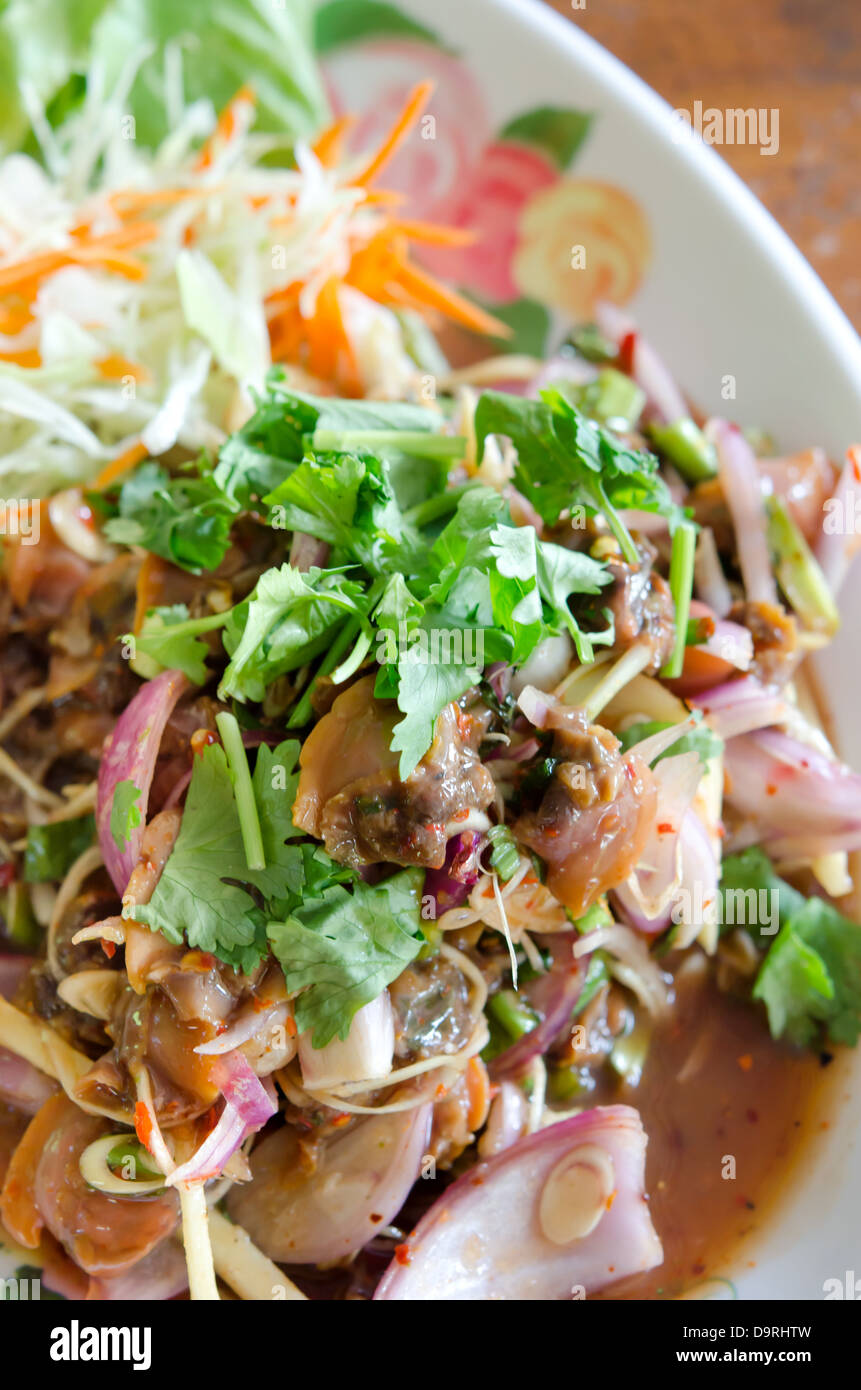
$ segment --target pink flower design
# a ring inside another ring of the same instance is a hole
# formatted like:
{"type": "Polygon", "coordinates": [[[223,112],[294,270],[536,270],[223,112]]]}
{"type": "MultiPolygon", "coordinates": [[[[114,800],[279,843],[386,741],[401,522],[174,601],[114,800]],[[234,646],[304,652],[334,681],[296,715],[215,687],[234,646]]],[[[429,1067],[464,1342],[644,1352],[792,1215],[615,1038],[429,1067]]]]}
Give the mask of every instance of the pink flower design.
{"type": "Polygon", "coordinates": [[[413,254],[441,279],[495,305],[528,298],[576,321],[590,317],[600,298],[623,304],[636,291],[650,259],[650,232],[644,212],[624,190],[594,179],[577,179],[562,174],[551,156],[535,145],[514,139],[493,139],[482,89],[468,66],[430,41],[396,38],[347,45],[329,54],[323,67],[335,116],[360,113],[348,139],[351,154],[370,153],[381,143],[401,113],[416,82],[428,78],[436,84],[427,111],[381,174],[379,185],[404,194],[404,217],[470,230],[475,239],[464,248],[415,243],[413,254]]]}
{"type": "Polygon", "coordinates": [[[423,247],[422,259],[429,269],[450,283],[467,287],[473,292],[496,303],[511,302],[521,294],[510,270],[518,242],[518,226],[522,210],[534,195],[557,181],[558,173],[554,166],[538,152],[524,145],[502,141],[489,145],[461,185],[450,196],[433,207],[433,219],[446,225],[469,229],[475,234],[474,244],[461,248],[423,247]]]}
{"type": "Polygon", "coordinates": [[[429,78],[436,85],[425,115],[381,174],[379,185],[403,193],[408,217],[417,218],[435,217],[435,208],[466,181],[490,133],[483,96],[473,74],[458,59],[430,44],[407,40],[380,40],[338,50],[325,60],[324,73],[334,114],[360,113],[360,118],[350,135],[349,150],[354,153],[371,151],[380,143],[403,110],[409,92],[418,81],[429,78]]]}

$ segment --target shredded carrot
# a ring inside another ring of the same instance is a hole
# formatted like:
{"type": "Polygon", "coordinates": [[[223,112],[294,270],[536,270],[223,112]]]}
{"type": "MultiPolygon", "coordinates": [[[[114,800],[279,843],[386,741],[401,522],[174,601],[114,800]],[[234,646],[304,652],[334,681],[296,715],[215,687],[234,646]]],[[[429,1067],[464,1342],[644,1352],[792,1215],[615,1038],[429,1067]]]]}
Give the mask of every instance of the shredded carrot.
{"type": "Polygon", "coordinates": [[[353,179],[354,184],[363,184],[369,182],[395,153],[413,125],[422,113],[434,89],[434,83],[425,80],[414,87],[401,114],[376,152],[353,179]]]}
{"type": "Polygon", "coordinates": [[[418,305],[439,310],[443,314],[479,334],[506,338],[511,336],[511,328],[455,291],[445,286],[427,273],[410,264],[404,263],[398,272],[397,283],[418,305]]]}
{"type": "Polygon", "coordinates": [[[170,188],[147,190],[120,190],[110,195],[107,201],[118,217],[131,219],[147,209],[163,205],[171,205],[189,199],[207,197],[220,190],[214,185],[198,186],[191,187],[170,188]]]}
{"type": "Polygon", "coordinates": [[[39,254],[0,268],[0,293],[7,294],[27,286],[46,275],[70,263],[71,256],[63,252],[53,251],[39,254]]]}
{"type": "Polygon", "coordinates": [[[137,382],[143,382],[148,380],[150,375],[146,368],[118,354],[110,354],[105,357],[97,360],[95,364],[101,377],[106,380],[121,380],[125,377],[131,377],[137,382]]]}
{"type": "Polygon", "coordinates": [[[85,265],[93,264],[129,280],[139,282],[146,278],[148,271],[146,263],[139,258],[117,252],[106,251],[93,253],[87,248],[83,248],[70,257],[70,262],[85,265]]]}
{"type": "Polygon", "coordinates": [[[16,292],[31,296],[35,288],[44,277],[70,264],[100,264],[132,278],[142,278],[146,271],[145,263],[121,253],[154,239],[159,233],[158,224],[146,222],[85,241],[77,241],[67,250],[40,253],[0,268],[0,294],[4,295],[16,292]]]}
{"type": "Polygon", "coordinates": [[[28,305],[21,304],[17,305],[0,305],[0,334],[12,336],[17,334],[33,321],[33,314],[28,305]]]}
{"type": "Polygon", "coordinates": [[[337,281],[333,278],[326,282],[318,294],[314,317],[306,323],[309,349],[308,367],[311,372],[322,380],[339,380],[343,388],[351,394],[358,394],[360,386],[353,350],[344,326],[338,295],[337,281]]]}
{"type": "Polygon", "coordinates": [[[419,221],[399,220],[389,223],[391,233],[399,233],[413,240],[446,247],[456,247],[474,244],[476,240],[476,233],[468,228],[452,227],[419,221]]]}
{"type": "Polygon", "coordinates": [[[112,250],[129,250],[156,239],[160,233],[159,224],[151,221],[143,221],[91,239],[85,243],[86,250],[94,252],[112,250]]]}
{"type": "Polygon", "coordinates": [[[134,1113],[134,1128],[138,1139],[148,1151],[152,1152],[151,1143],[153,1131],[152,1118],[148,1109],[143,1101],[138,1101],[135,1106],[134,1113]]]}
{"type": "Polygon", "coordinates": [[[465,1077],[469,1102],[469,1108],[467,1116],[467,1125],[474,1134],[485,1122],[490,1104],[490,1084],[487,1069],[480,1057],[473,1056],[466,1067],[465,1077]]]}
{"type": "Polygon", "coordinates": [[[92,488],[97,491],[103,491],[121,476],[147,456],[148,451],[143,443],[138,441],[113,459],[99,474],[93,483],[92,488]]]}
{"type": "Polygon", "coordinates": [[[356,116],[346,114],[337,119],[319,136],[312,149],[318,160],[326,167],[332,167],[338,163],[341,157],[344,137],[356,123],[356,116]]]}
{"type": "Polygon", "coordinates": [[[298,361],[304,339],[304,322],[297,304],[283,306],[269,321],[272,362],[294,362],[298,361]]]}
{"type": "Polygon", "coordinates": [[[345,281],[371,298],[381,301],[387,297],[388,287],[399,274],[406,256],[407,242],[405,237],[389,237],[388,227],[384,226],[371,237],[365,245],[355,253],[345,281]]]}
{"type": "Polygon", "coordinates": [[[214,131],[202,148],[195,165],[196,171],[202,171],[212,166],[218,148],[229,144],[234,137],[251,118],[256,99],[253,88],[249,85],[243,85],[220,114],[214,131]]]}
{"type": "Polygon", "coordinates": [[[382,190],[367,190],[365,194],[364,206],[388,206],[395,207],[402,206],[406,200],[405,195],[392,190],[382,190]]]}
{"type": "Polygon", "coordinates": [[[42,364],[41,355],[37,349],[31,348],[16,351],[0,353],[0,361],[10,363],[25,368],[39,368],[42,364]]]}
{"type": "MultiPolygon", "coordinates": [[[[342,310],[342,287],[354,288],[379,304],[412,307],[433,322],[440,314],[478,333],[505,338],[510,332],[503,323],[410,261],[410,245],[415,242],[442,247],[462,247],[475,241],[471,230],[397,216],[404,196],[389,190],[368,188],[420,118],[433,92],[433,83],[424,80],[411,89],[404,108],[376,150],[357,160],[359,172],[334,176],[359,194],[359,209],[377,209],[377,216],[350,225],[345,243],[349,261],[347,270],[323,283],[310,314],[300,305],[304,283],[294,281],[266,296],[265,306],[273,361],[297,364],[344,395],[361,395],[362,378],[342,310]]],[[[69,265],[82,265],[140,282],[148,275],[148,261],[136,252],[163,234],[160,214],[190,199],[205,199],[225,186],[192,180],[187,185],[148,189],[122,188],[105,195],[101,206],[115,218],[115,230],[94,234],[94,227],[104,226],[101,213],[91,205],[70,230],[65,247],[39,253],[0,266],[0,333],[14,336],[34,320],[32,306],[44,278],[69,265]]],[[[255,93],[244,85],[224,108],[193,166],[197,175],[211,168],[228,145],[245,134],[253,121],[255,93]]],[[[319,135],[313,148],[322,165],[339,170],[346,136],[356,122],[350,114],[340,116],[319,135]]],[[[257,192],[245,198],[274,227],[293,222],[298,194],[271,195],[257,192]]],[[[147,381],[147,368],[111,351],[94,363],[101,379],[147,381]]],[[[107,488],[147,455],[139,442],[108,464],[94,482],[97,489],[107,488]]],[[[35,346],[0,354],[0,359],[27,368],[39,367],[41,359],[35,346]]],[[[195,241],[201,218],[194,212],[182,235],[187,246],[195,241]]],[[[149,583],[149,574],[143,569],[140,582],[149,583]]],[[[333,208],[332,219],[343,215],[333,208]]]]}

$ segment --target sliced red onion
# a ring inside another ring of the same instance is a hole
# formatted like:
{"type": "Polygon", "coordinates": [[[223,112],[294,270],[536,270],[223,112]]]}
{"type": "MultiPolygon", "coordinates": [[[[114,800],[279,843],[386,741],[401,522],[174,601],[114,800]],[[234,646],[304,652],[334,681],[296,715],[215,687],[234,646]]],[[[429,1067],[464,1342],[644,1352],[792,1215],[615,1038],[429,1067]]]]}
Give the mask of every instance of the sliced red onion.
{"type": "Polygon", "coordinates": [[[528,684],[544,691],[551,691],[559,684],[568,671],[573,661],[574,651],[572,642],[567,632],[542,639],[536,646],[523,666],[515,672],[511,681],[511,690],[516,698],[528,684]]]}
{"type": "Polygon", "coordinates": [[[773,858],[810,860],[824,854],[861,848],[861,776],[840,762],[772,727],[733,738],[726,744],[725,765],[728,777],[727,800],[743,817],[754,820],[760,829],[760,839],[773,858]]]}
{"type": "Polygon", "coordinates": [[[57,1090],[56,1084],[47,1076],[23,1058],[0,1046],[0,1101],[28,1115],[34,1115],[57,1090]]]}
{"type": "Polygon", "coordinates": [[[169,1186],[202,1182],[220,1175],[229,1159],[249,1135],[260,1129],[278,1109],[273,1086],[260,1081],[245,1058],[238,1052],[225,1057],[221,1062],[220,1087],[225,1103],[215,1127],[188,1161],[172,1171],[166,1181],[169,1186]]]}
{"type": "Polygon", "coordinates": [[[329,544],[301,531],[293,532],[289,556],[289,562],[295,569],[305,572],[314,567],[323,567],[326,563],[330,550],[329,544]]]}
{"type": "Polygon", "coordinates": [[[236,1049],[253,1037],[267,1029],[278,1014],[284,1012],[285,1006],[279,1003],[262,1010],[255,1008],[252,1001],[241,1013],[234,1023],[223,1032],[210,1041],[197,1046],[194,1050],[197,1054],[215,1056],[223,1055],[236,1049]]]}
{"type": "Polygon", "coordinates": [[[393,1260],[376,1291],[376,1301],[418,1301],[563,1300],[592,1295],[619,1279],[653,1268],[663,1259],[661,1243],[653,1227],[644,1190],[646,1136],[636,1111],[624,1105],[590,1110],[536,1132],[466,1171],[431,1207],[408,1239],[406,1256],[393,1260]]]}
{"type": "Polygon", "coordinates": [[[190,768],[179,778],[165,799],[161,809],[167,810],[178,804],[189,785],[191,780],[193,769],[190,768]]]}
{"type": "Polygon", "coordinates": [[[649,403],[667,425],[689,417],[690,411],[669,369],[652,345],[638,332],[635,321],[614,305],[601,301],[596,307],[596,322],[603,333],[620,347],[626,338],[633,333],[635,337],[632,359],[631,376],[646,394],[649,403]]]}
{"type": "Polygon", "coordinates": [[[714,626],[714,631],[705,643],[699,645],[698,650],[727,662],[738,670],[747,671],[753,662],[754,652],[752,635],[747,627],[722,619],[716,619],[714,626]]]}
{"type": "Polygon", "coordinates": [[[497,1093],[492,1100],[487,1123],[479,1141],[479,1153],[482,1158],[488,1158],[502,1152],[522,1137],[526,1128],[529,1114],[529,1102],[522,1088],[510,1080],[503,1080],[499,1085],[497,1093]]]}
{"type": "Polygon", "coordinates": [[[771,687],[763,686],[753,675],[740,679],[734,679],[690,698],[689,703],[702,711],[712,729],[724,740],[781,722],[786,715],[788,707],[778,691],[771,687]]]}
{"type": "Polygon", "coordinates": [[[684,813],[678,840],[678,885],[663,910],[655,916],[649,916],[643,911],[638,898],[627,883],[614,890],[613,899],[628,925],[646,935],[658,935],[673,923],[683,928],[701,927],[716,910],[718,874],[718,864],[707,833],[700,818],[692,808],[684,813]]]}
{"type": "Polygon", "coordinates": [[[224,1057],[219,1066],[220,1089],[226,1101],[236,1109],[248,1127],[249,1133],[261,1127],[277,1110],[277,1102],[272,1084],[268,1079],[260,1080],[253,1071],[247,1060],[240,1052],[224,1057]]]}
{"type": "Polygon", "coordinates": [[[91,1278],[87,1299],[98,1301],[163,1301],[172,1299],[185,1292],[188,1286],[186,1258],[182,1247],[171,1238],[167,1238],[122,1274],[107,1278],[91,1278]]]}
{"type": "Polygon", "coordinates": [[[776,603],[777,595],[766,535],[766,523],[759,472],[753,450],[738,427],[723,420],[712,419],[706,427],[706,435],[715,446],[722,492],[732,519],[739,562],[747,599],[752,602],[776,603]]]}
{"type": "Polygon", "coordinates": [[[485,672],[485,679],[492,688],[498,700],[504,701],[510,690],[514,668],[504,662],[500,661],[489,665],[485,672]]]}
{"type": "Polygon", "coordinates": [[[710,527],[702,527],[697,542],[694,571],[695,577],[695,587],[698,597],[708,605],[718,618],[725,617],[732,605],[732,595],[723,571],[713,532],[710,527]]]}
{"type": "Polygon", "coordinates": [[[574,1009],[580,996],[585,976],[585,967],[575,959],[572,952],[574,934],[566,932],[554,938],[550,948],[553,960],[550,970],[530,983],[528,990],[523,991],[532,1007],[539,1016],[539,1021],[534,1028],[489,1062],[489,1072],[495,1080],[517,1076],[524,1071],[535,1057],[543,1055],[560,1035],[569,1027],[574,1009]]]}
{"type": "Polygon", "coordinates": [[[540,729],[545,727],[550,710],[552,697],[548,698],[543,693],[532,686],[527,685],[521,690],[517,701],[520,709],[533,726],[540,729]]]}
{"type": "Polygon", "coordinates": [[[619,885],[611,891],[611,900],[615,913],[624,924],[645,935],[657,935],[666,930],[670,923],[670,906],[654,916],[650,916],[640,907],[638,899],[627,883],[619,885]]]}
{"type": "Polygon", "coordinates": [[[314,1048],[311,1034],[306,1032],[299,1036],[298,1050],[304,1086],[309,1089],[329,1089],[348,1083],[367,1081],[371,1083],[388,1075],[392,1068],[395,1041],[394,1018],[388,990],[384,990],[376,998],[358,1010],[352,1019],[346,1039],[334,1038],[322,1048],[314,1048]]]}
{"type": "Polygon", "coordinates": [[[669,530],[669,523],[667,518],[658,514],[632,509],[624,509],[619,512],[620,518],[629,531],[638,532],[643,535],[656,537],[666,535],[669,530]]]}
{"type": "Polygon", "coordinates": [[[695,751],[663,759],[652,768],[657,790],[657,804],[656,815],[637,868],[617,891],[617,896],[626,910],[631,909],[642,919],[636,923],[642,930],[659,930],[666,924],[668,911],[681,881],[681,860],[680,841],[683,820],[696,793],[703,771],[701,760],[695,751]],[[643,926],[642,921],[662,923],[660,927],[643,926]]]}
{"type": "Polygon", "coordinates": [[[528,738],[514,748],[504,744],[500,744],[488,754],[484,761],[488,763],[499,761],[517,763],[530,760],[540,752],[541,745],[537,738],[528,738]]]}
{"type": "Polygon", "coordinates": [[[434,897],[435,919],[451,908],[459,906],[466,900],[480,873],[479,856],[483,838],[477,831],[466,831],[452,837],[447,841],[445,863],[441,869],[427,869],[425,876],[424,894],[434,897]]]}
{"type": "Polygon", "coordinates": [[[560,382],[570,382],[576,385],[587,385],[597,377],[599,369],[596,365],[578,357],[558,355],[548,359],[537,374],[528,384],[526,394],[533,398],[538,398],[541,390],[551,387],[560,382]]]}
{"type": "Polygon", "coordinates": [[[823,448],[813,447],[788,456],[756,459],[764,496],[775,495],[783,500],[790,514],[810,544],[814,545],[822,530],[823,504],[833,491],[836,472],[823,448]]]}
{"type": "Polygon", "coordinates": [[[717,918],[720,869],[710,837],[700,816],[691,808],[684,817],[680,841],[681,861],[681,880],[676,902],[671,914],[672,920],[681,929],[675,942],[678,947],[687,946],[698,934],[702,927],[716,922],[717,918]]]}
{"type": "Polygon", "coordinates": [[[188,684],[184,675],[178,670],[166,670],[152,680],[145,682],[120,717],[104,751],[99,768],[96,813],[99,844],[105,865],[118,892],[123,893],[138,859],[145,826],[149,793],[163,731],[176,703],[188,684]],[[140,811],[140,824],[131,828],[123,849],[119,848],[111,832],[110,821],[115,789],[119,782],[130,781],[139,791],[137,805],[140,811]]]}
{"type": "Polygon", "coordinates": [[[0,997],[11,1000],[15,994],[20,983],[25,978],[34,962],[34,957],[22,955],[0,954],[0,997]]]}
{"type": "Polygon", "coordinates": [[[837,596],[848,572],[850,562],[861,543],[861,527],[857,522],[861,509],[861,446],[854,446],[847,451],[846,461],[832,496],[824,505],[821,533],[815,549],[816,557],[833,595],[837,596]]]}
{"type": "Polygon", "coordinates": [[[229,1199],[230,1214],[271,1259],[293,1264],[326,1264],[348,1257],[363,1247],[396,1217],[418,1176],[430,1136],[432,1104],[426,1103],[405,1111],[384,1113],[355,1122],[332,1135],[321,1149],[319,1162],[312,1171],[302,1166],[296,1133],[285,1125],[266,1137],[251,1153],[252,1183],[232,1190],[229,1199]]]}

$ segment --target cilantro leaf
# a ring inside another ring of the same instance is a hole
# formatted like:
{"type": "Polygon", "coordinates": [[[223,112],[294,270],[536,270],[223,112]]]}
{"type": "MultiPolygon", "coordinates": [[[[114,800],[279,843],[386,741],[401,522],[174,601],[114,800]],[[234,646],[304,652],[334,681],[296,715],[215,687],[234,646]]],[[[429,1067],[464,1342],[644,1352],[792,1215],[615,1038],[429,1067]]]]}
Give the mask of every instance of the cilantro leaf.
{"type": "Polygon", "coordinates": [[[123,852],[130,840],[132,831],[143,823],[143,815],[139,802],[142,792],[131,780],[123,780],[116,784],[112,801],[109,826],[112,837],[119,851],[123,852]]]}
{"type": "Polygon", "coordinates": [[[556,635],[566,629],[574,642],[580,662],[589,663],[594,659],[594,645],[612,645],[615,639],[615,630],[611,615],[607,612],[607,625],[602,631],[585,633],[570,609],[569,599],[575,595],[592,595],[600,593],[601,588],[611,582],[612,577],[608,567],[582,553],[548,542],[539,542],[537,549],[537,582],[547,615],[546,619],[550,631],[556,635]]]}
{"type": "MultiPolygon", "coordinates": [[[[764,850],[754,847],[725,859],[722,868],[723,921],[727,921],[727,894],[775,894],[780,931],[770,942],[754,983],[753,998],[765,1003],[771,1035],[804,1046],[820,1046],[824,1037],[837,1044],[855,1045],[861,1032],[861,926],[843,916],[831,903],[817,897],[808,898],[777,875],[764,850]]],[[[765,946],[767,939],[760,932],[759,943],[765,946]]]]}
{"type": "MultiPolygon", "coordinates": [[[[404,716],[394,728],[391,747],[400,753],[399,772],[401,779],[406,779],[414,770],[433,742],[435,722],[438,715],[451,701],[456,699],[480,679],[482,668],[472,665],[421,660],[420,651],[409,650],[399,661],[397,703],[404,716]]],[[[380,693],[379,684],[375,688],[375,693],[380,693]]]]}
{"type": "Polygon", "coordinates": [[[515,665],[523,662],[541,638],[543,631],[543,613],[537,578],[537,536],[533,526],[515,527],[499,525],[491,533],[491,553],[495,562],[489,574],[492,609],[496,623],[512,636],[514,642],[511,659],[515,665]]]}
{"type": "Polygon", "coordinates": [[[317,415],[315,409],[298,398],[270,392],[267,398],[259,400],[254,415],[222,445],[213,475],[215,483],[229,497],[246,508],[275,489],[303,457],[305,450],[304,437],[313,430],[317,415]]]}
{"type": "Polygon", "coordinates": [[[219,688],[221,699],[263,700],[266,686],[279,676],[302,666],[329,646],[335,631],[349,615],[365,621],[369,601],[361,585],[337,570],[322,570],[315,567],[304,573],[287,564],[264,572],[250,598],[231,610],[224,629],[224,645],[231,658],[219,688]]]}
{"type": "Polygon", "coordinates": [[[776,894],[777,914],[780,925],[784,924],[806,904],[805,896],[778,876],[767,854],[760,847],[751,847],[739,853],[724,857],[721,868],[721,880],[720,889],[723,899],[722,921],[726,923],[737,918],[736,912],[729,914],[726,910],[726,895],[731,892],[749,893],[753,889],[757,894],[764,892],[776,894]]]}
{"type": "Polygon", "coordinates": [[[273,750],[261,745],[252,781],[261,821],[267,867],[263,870],[248,869],[231,777],[223,749],[217,743],[206,747],[195,762],[178,838],[150,901],[124,910],[125,914],[164,934],[169,941],[209,951],[238,970],[251,971],[267,951],[265,932],[254,900],[295,902],[303,887],[304,863],[301,847],[285,843],[299,834],[291,819],[298,778],[295,766],[300,744],[290,739],[273,750]]]}
{"type": "Polygon", "coordinates": [[[109,540],[127,545],[137,545],[193,573],[216,569],[227,551],[232,523],[239,508],[221,489],[211,474],[172,476],[155,462],[149,462],[136,469],[123,484],[120,492],[117,515],[106,523],[105,534],[109,540]]]}
{"type": "Polygon", "coordinates": [[[416,868],[401,871],[375,887],[357,880],[351,892],[339,884],[326,889],[320,898],[304,902],[283,921],[268,923],[269,942],[284,971],[288,991],[296,993],[295,1016],[300,1033],[311,1029],[313,1047],[323,1047],[336,1036],[345,1039],[356,1011],[379,995],[414,959],[423,944],[419,912],[423,879],[423,872],[416,868]]]}
{"type": "Polygon", "coordinates": [[[61,880],[73,863],[95,840],[95,822],[93,814],[78,818],[42,825],[30,825],[28,829],[23,874],[25,881],[33,883],[61,880]]]}
{"type": "Polygon", "coordinates": [[[824,1032],[832,1043],[855,1045],[861,1033],[861,926],[845,917],[827,901],[813,897],[790,916],[771,945],[754,984],[753,997],[765,1003],[773,1037],[785,1036],[799,1045],[816,1045],[824,1032]]]}
{"type": "Polygon", "coordinates": [[[334,450],[345,452],[368,449],[384,459],[399,507],[408,508],[443,490],[450,459],[462,456],[465,441],[438,433],[444,422],[442,415],[416,404],[327,398],[287,390],[282,370],[276,368],[268,375],[266,395],[258,400],[254,416],[222,446],[214,475],[216,483],[230,497],[246,508],[277,489],[309,451],[334,450]]]}
{"type": "Polygon", "coordinates": [[[555,524],[564,511],[580,505],[590,514],[603,514],[629,562],[637,563],[639,554],[617,510],[630,508],[658,512],[674,522],[682,515],[658,472],[658,460],[646,451],[631,450],[610,431],[584,415],[559,390],[544,390],[539,401],[492,391],[482,394],[475,413],[476,441],[481,454],[488,434],[508,436],[518,453],[514,483],[549,525],[555,524]]]}
{"type": "Polygon", "coordinates": [[[492,529],[501,522],[510,521],[507,504],[494,488],[480,486],[468,489],[459,499],[455,512],[434,543],[428,558],[428,569],[424,577],[424,589],[430,600],[440,603],[446,599],[461,576],[472,569],[485,574],[494,562],[491,538],[492,529]]]}
{"type": "Polygon", "coordinates": [[[205,631],[224,626],[226,615],[213,615],[209,618],[191,620],[185,603],[149,609],[139,633],[135,636],[128,634],[123,638],[124,642],[133,640],[136,656],[141,653],[163,669],[179,669],[195,684],[203,686],[211,674],[205,664],[210,649],[200,636],[205,631]]]}
{"type": "Polygon", "coordinates": [[[344,558],[357,561],[374,575],[402,568],[405,561],[420,545],[418,537],[404,521],[383,462],[375,456],[350,453],[322,453],[304,459],[273,493],[264,498],[280,528],[302,531],[330,544],[344,558]]]}
{"type": "MultiPolygon", "coordinates": [[[[443,707],[479,681],[482,668],[496,659],[522,664],[543,637],[566,630],[572,633],[584,660],[593,658],[590,637],[582,633],[567,601],[575,594],[597,594],[611,577],[605,565],[587,556],[539,541],[533,526],[513,527],[505,500],[494,489],[478,486],[467,489],[458,500],[455,512],[434,542],[410,588],[401,578],[398,586],[390,580],[373,618],[382,626],[407,633],[411,648],[398,656],[397,671],[386,646],[388,667],[377,680],[378,696],[395,695],[405,718],[396,726],[392,747],[401,753],[400,776],[408,776],[431,744],[435,719],[443,707]],[[423,660],[422,651],[441,651],[444,655],[423,660]],[[413,639],[424,636],[430,640],[413,648],[413,639]],[[450,637],[447,645],[438,640],[440,633],[450,637]]],[[[613,640],[611,631],[591,640],[613,640]]]]}

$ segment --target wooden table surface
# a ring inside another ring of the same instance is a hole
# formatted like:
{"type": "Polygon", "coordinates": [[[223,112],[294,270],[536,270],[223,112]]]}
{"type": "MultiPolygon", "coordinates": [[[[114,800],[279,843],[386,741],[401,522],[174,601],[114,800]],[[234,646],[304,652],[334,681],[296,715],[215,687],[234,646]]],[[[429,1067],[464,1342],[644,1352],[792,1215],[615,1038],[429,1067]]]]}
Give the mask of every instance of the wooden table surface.
{"type": "Polygon", "coordinates": [[[779,149],[773,156],[761,155],[758,148],[749,145],[717,147],[801,249],[857,328],[861,328],[861,0],[584,0],[548,0],[556,8],[621,59],[676,108],[691,110],[698,99],[704,107],[779,110],[779,149]]]}

